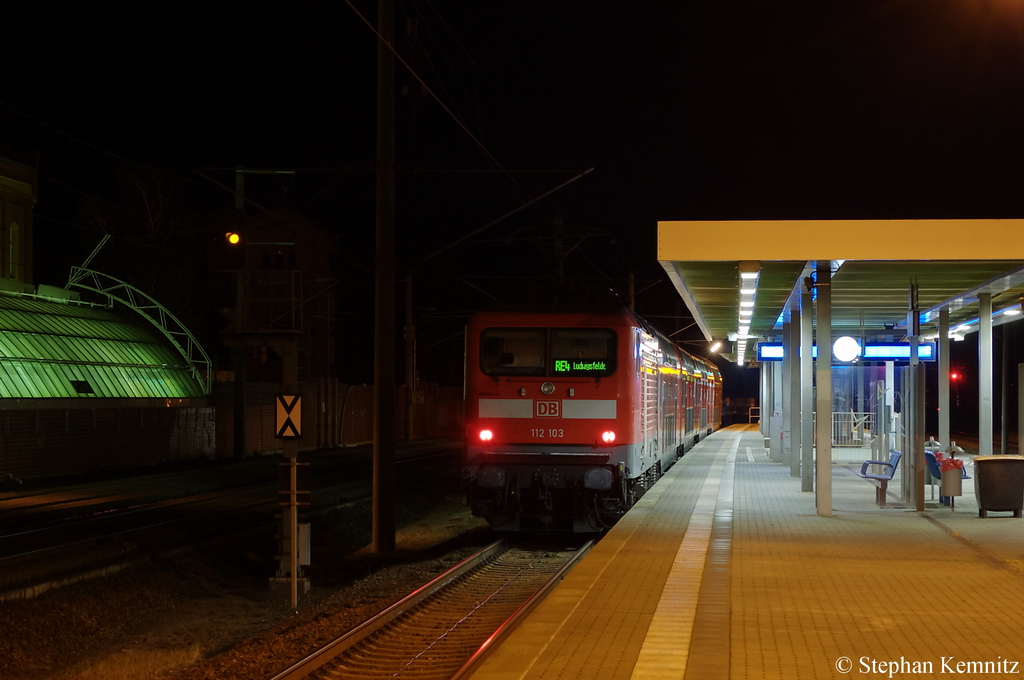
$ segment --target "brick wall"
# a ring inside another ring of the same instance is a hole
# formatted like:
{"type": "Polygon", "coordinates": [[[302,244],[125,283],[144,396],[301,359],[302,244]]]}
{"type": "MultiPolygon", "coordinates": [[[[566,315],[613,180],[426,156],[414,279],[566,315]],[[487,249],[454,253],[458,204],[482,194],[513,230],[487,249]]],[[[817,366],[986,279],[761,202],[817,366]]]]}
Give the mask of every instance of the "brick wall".
{"type": "MultiPolygon", "coordinates": [[[[0,471],[22,478],[64,475],[103,470],[138,467],[205,457],[233,457],[233,383],[215,383],[212,405],[203,407],[157,408],[0,410],[0,471]]],[[[373,436],[373,386],[349,385],[329,380],[302,383],[302,451],[371,443],[373,436]]],[[[415,405],[414,437],[457,437],[462,435],[462,389],[425,385],[423,403],[415,405]]],[[[274,437],[278,384],[251,383],[247,385],[246,408],[246,449],[249,454],[280,452],[280,441],[274,437]]],[[[397,439],[406,439],[405,388],[398,389],[395,429],[397,439]]]]}
{"type": "Polygon", "coordinates": [[[186,407],[182,408],[74,409],[0,410],[0,471],[19,477],[63,475],[100,470],[152,465],[167,461],[184,460],[213,455],[216,439],[215,413],[212,407],[186,407]]]}
{"type": "MultiPolygon", "coordinates": [[[[373,436],[373,385],[350,385],[329,380],[301,383],[303,436],[299,445],[300,451],[371,443],[373,436]]],[[[424,389],[424,403],[415,407],[414,433],[416,438],[450,436],[457,437],[462,435],[462,389],[428,384],[424,389]]],[[[281,392],[278,384],[248,383],[246,397],[246,453],[264,453],[280,451],[280,441],[274,437],[276,407],[274,398],[281,392]]],[[[217,456],[233,456],[234,436],[233,383],[215,383],[213,400],[217,410],[217,456]]],[[[396,391],[397,407],[395,421],[396,438],[406,439],[405,388],[401,386],[396,391]]]]}

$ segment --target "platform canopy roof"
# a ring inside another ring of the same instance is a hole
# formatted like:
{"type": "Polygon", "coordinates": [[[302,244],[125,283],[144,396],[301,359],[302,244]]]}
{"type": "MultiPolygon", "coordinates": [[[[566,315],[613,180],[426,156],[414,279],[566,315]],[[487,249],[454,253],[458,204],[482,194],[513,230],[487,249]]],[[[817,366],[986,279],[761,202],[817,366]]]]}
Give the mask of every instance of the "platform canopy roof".
{"type": "Polygon", "coordinates": [[[1024,219],[985,220],[826,220],[804,221],[664,221],[659,223],[658,258],[708,341],[729,338],[740,331],[740,306],[742,281],[756,283],[753,311],[747,335],[751,342],[780,339],[782,319],[804,289],[804,279],[815,270],[819,262],[830,261],[832,273],[832,323],[834,335],[852,335],[867,338],[906,334],[911,284],[917,285],[922,336],[937,335],[938,311],[944,307],[950,311],[950,327],[962,334],[978,329],[978,295],[991,293],[994,326],[1024,317],[1005,315],[1004,311],[1019,311],[1024,293],[1024,219]],[[741,279],[741,269],[757,273],[757,278],[741,279]]]}
{"type": "Polygon", "coordinates": [[[105,307],[67,300],[55,301],[33,296],[0,294],[0,399],[184,399],[205,396],[204,385],[196,379],[185,358],[173,345],[147,325],[105,307]]]}

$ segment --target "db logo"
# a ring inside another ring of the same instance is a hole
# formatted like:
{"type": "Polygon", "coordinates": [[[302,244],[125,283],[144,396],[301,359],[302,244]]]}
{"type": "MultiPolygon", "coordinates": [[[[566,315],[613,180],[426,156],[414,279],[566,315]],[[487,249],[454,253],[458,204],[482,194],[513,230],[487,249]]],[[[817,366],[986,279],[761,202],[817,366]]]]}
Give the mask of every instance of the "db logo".
{"type": "Polygon", "coordinates": [[[542,401],[538,400],[534,402],[534,413],[535,417],[560,418],[560,401],[542,401]]]}

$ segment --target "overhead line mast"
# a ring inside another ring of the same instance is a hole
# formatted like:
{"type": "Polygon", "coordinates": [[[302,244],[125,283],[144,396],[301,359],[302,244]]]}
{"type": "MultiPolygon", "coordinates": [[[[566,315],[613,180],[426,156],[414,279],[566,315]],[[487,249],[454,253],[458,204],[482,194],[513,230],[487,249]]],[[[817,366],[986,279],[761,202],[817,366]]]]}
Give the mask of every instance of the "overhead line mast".
{"type": "Polygon", "coordinates": [[[394,30],[394,0],[379,0],[378,29],[376,230],[374,398],[373,488],[372,509],[372,551],[377,554],[394,552],[396,527],[395,510],[395,318],[395,258],[394,254],[395,204],[394,55],[392,46],[394,30]]]}

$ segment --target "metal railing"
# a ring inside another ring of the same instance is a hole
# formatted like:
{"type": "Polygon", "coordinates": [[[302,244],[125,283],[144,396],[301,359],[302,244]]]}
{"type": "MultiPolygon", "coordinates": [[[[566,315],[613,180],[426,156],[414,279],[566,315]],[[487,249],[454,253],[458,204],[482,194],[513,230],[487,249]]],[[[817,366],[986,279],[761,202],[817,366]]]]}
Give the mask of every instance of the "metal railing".
{"type": "Polygon", "coordinates": [[[211,361],[198,341],[184,325],[166,308],[146,293],[128,283],[109,275],[81,267],[72,267],[68,283],[69,288],[73,286],[105,296],[108,300],[108,304],[119,303],[139,314],[156,328],[175,348],[185,360],[194,379],[203,386],[205,394],[211,394],[211,361]]]}
{"type": "Polygon", "coordinates": [[[870,434],[872,427],[872,414],[868,412],[859,412],[850,411],[846,412],[832,412],[832,445],[836,447],[858,447],[867,446],[871,439],[870,434]]]}

